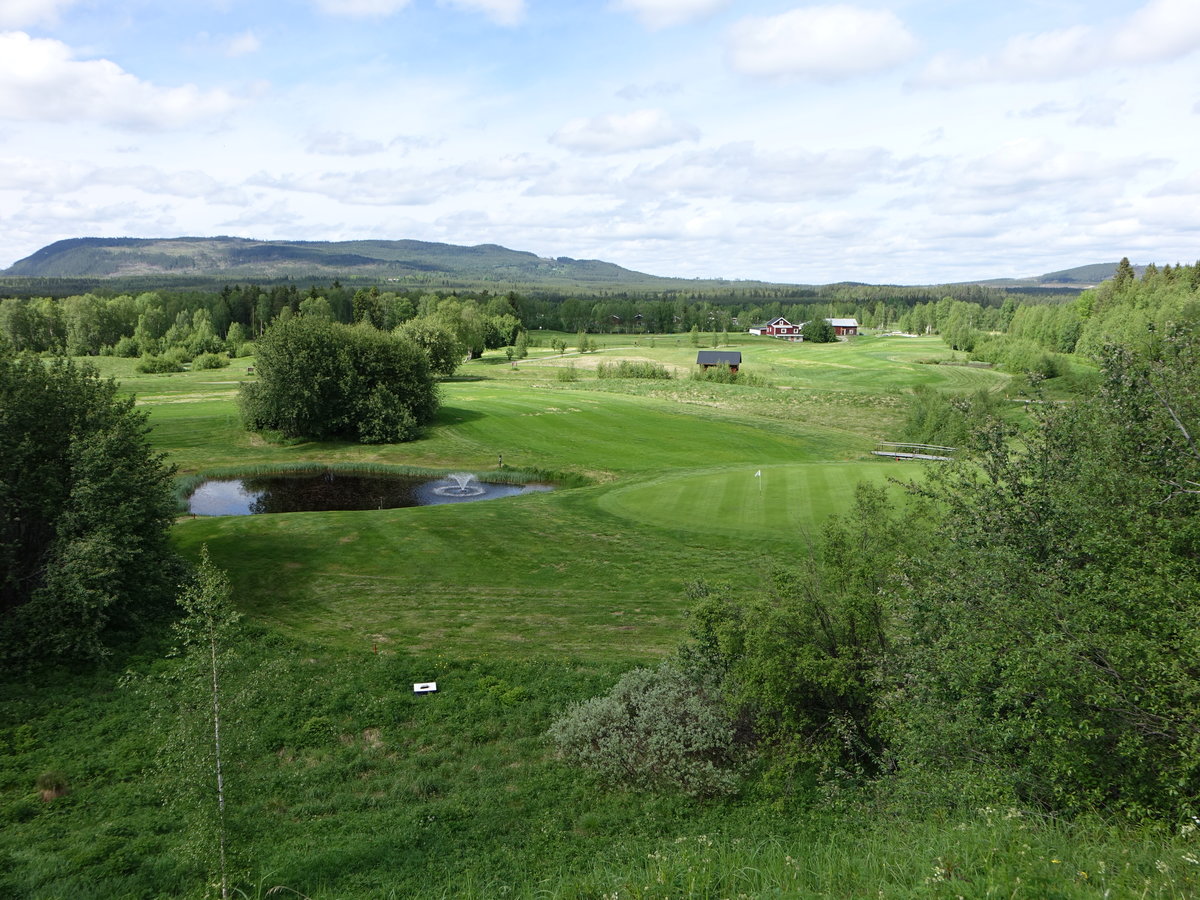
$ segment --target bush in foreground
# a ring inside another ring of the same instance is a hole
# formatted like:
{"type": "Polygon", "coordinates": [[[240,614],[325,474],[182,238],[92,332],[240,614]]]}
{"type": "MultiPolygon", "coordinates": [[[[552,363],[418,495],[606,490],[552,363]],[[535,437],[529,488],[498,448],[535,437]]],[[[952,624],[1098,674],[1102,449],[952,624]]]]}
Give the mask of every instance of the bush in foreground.
{"type": "Polygon", "coordinates": [[[734,763],[736,752],[735,731],[712,686],[667,662],[654,669],[638,668],[624,675],[610,693],[573,706],[550,729],[550,738],[565,761],[593,770],[604,779],[636,788],[668,788],[700,797],[731,793],[737,784],[734,763]]]}

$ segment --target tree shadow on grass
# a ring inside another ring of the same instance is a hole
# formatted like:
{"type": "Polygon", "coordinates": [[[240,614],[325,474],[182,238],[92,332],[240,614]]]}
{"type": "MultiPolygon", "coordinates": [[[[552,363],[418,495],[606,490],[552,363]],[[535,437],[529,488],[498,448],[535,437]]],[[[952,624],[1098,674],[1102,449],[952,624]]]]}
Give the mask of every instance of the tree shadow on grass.
{"type": "MultiPolygon", "coordinates": [[[[291,513],[262,516],[200,518],[178,524],[173,535],[176,548],[190,561],[197,559],[202,546],[207,546],[213,563],[228,574],[233,587],[232,601],[237,608],[252,615],[276,616],[282,607],[294,608],[297,598],[314,596],[311,590],[312,581],[326,570],[326,562],[337,553],[336,545],[330,545],[326,528],[310,529],[304,517],[337,515],[329,513],[291,513]]],[[[348,525],[348,533],[353,532],[353,525],[348,525]]]]}
{"type": "Polygon", "coordinates": [[[485,414],[479,411],[463,407],[444,405],[438,410],[434,425],[457,425],[475,421],[485,418],[485,414]]]}

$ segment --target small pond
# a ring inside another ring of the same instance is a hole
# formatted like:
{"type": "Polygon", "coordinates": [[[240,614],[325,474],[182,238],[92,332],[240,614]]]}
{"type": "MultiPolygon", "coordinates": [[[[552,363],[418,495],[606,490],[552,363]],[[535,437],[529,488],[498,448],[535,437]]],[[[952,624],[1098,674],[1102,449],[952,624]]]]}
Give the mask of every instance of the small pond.
{"type": "Polygon", "coordinates": [[[468,502],[553,490],[549,484],[514,485],[480,482],[471,475],[460,474],[434,480],[404,476],[346,474],[328,471],[321,473],[260,476],[208,480],[201,483],[188,500],[189,512],[195,515],[247,515],[288,512],[383,509],[468,502]]]}

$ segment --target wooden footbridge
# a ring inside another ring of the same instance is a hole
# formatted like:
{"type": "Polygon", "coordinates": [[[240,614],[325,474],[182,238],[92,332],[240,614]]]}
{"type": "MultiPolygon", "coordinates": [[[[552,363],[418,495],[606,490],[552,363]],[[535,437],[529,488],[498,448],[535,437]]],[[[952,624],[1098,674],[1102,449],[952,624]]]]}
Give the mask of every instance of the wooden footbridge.
{"type": "Polygon", "coordinates": [[[897,460],[910,459],[941,461],[951,460],[957,448],[934,445],[911,443],[880,441],[877,449],[871,452],[875,455],[891,457],[897,460]]]}

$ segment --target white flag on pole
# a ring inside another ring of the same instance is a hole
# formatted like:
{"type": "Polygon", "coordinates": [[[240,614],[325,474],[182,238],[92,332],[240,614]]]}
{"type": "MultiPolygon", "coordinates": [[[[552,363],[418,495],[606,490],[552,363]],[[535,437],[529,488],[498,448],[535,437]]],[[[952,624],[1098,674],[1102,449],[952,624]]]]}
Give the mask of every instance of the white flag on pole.
{"type": "Polygon", "coordinates": [[[760,470],[756,472],[754,477],[761,477],[762,473],[762,471],[760,470]]]}

